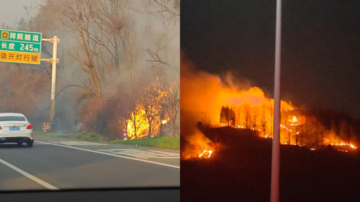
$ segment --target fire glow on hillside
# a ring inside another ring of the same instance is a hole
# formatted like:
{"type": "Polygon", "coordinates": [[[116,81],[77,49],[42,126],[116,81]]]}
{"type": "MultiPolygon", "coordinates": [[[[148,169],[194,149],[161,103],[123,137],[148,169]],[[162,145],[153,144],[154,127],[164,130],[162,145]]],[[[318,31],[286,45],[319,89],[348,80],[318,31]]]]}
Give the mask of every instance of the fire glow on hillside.
{"type": "MultiPolygon", "coordinates": [[[[196,125],[196,122],[206,119],[211,127],[222,127],[229,126],[241,129],[251,129],[259,136],[265,138],[272,138],[273,134],[273,114],[274,100],[265,96],[264,92],[259,87],[241,87],[234,85],[230,75],[222,81],[218,76],[209,74],[202,71],[194,71],[190,63],[182,58],[181,65],[181,89],[187,89],[181,91],[181,110],[185,113],[191,114],[192,120],[184,120],[193,123],[189,125],[196,125]],[[227,85],[222,84],[225,79],[227,85]]],[[[280,143],[286,145],[291,145],[306,146],[310,148],[316,148],[327,145],[346,147],[353,149],[357,148],[353,143],[342,140],[336,132],[323,126],[314,116],[308,115],[304,115],[301,110],[294,106],[291,102],[281,101],[281,120],[280,143]]],[[[197,131],[183,136],[193,145],[195,145],[197,154],[189,155],[187,150],[185,156],[198,156],[205,150],[215,151],[205,136],[197,131]]]]}
{"type": "MultiPolygon", "coordinates": [[[[273,134],[273,99],[265,97],[263,91],[255,86],[246,91],[242,90],[240,95],[235,95],[225,100],[224,103],[227,107],[222,107],[221,110],[218,124],[222,126],[230,126],[235,128],[250,129],[256,132],[260,137],[267,138],[272,138],[273,134]]],[[[280,143],[284,145],[293,145],[313,147],[319,147],[327,145],[337,146],[346,149],[355,149],[357,148],[352,142],[346,142],[340,138],[331,130],[327,129],[313,116],[308,115],[308,116],[303,115],[301,111],[289,102],[281,101],[281,114],[280,137],[280,143]]]]}

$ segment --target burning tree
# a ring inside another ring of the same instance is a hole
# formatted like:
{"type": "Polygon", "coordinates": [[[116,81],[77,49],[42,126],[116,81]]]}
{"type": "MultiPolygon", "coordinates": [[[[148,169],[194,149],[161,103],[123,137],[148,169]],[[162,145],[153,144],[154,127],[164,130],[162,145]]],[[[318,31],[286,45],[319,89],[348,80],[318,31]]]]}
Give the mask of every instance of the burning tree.
{"type": "Polygon", "coordinates": [[[152,132],[152,126],[158,117],[159,116],[160,106],[158,102],[159,93],[156,88],[156,84],[152,83],[142,91],[142,94],[140,98],[140,101],[143,105],[144,110],[146,118],[148,122],[148,132],[147,136],[151,138],[152,132]]]}
{"type": "MultiPolygon", "coordinates": [[[[287,144],[304,146],[308,146],[312,148],[320,148],[326,145],[347,146],[355,148],[355,146],[350,143],[351,136],[353,133],[351,127],[348,122],[344,121],[345,118],[331,121],[331,127],[327,130],[314,114],[309,113],[303,110],[301,111],[289,102],[281,101],[281,119],[280,142],[283,144],[287,144]]],[[[259,95],[254,95],[255,93],[251,89],[247,92],[242,90],[242,97],[239,99],[232,99],[227,104],[234,106],[235,110],[229,107],[222,106],[220,112],[220,119],[219,123],[224,127],[225,123],[228,127],[234,123],[237,128],[244,128],[256,131],[260,136],[265,138],[272,137],[273,111],[273,100],[265,97],[259,93],[259,95]]]]}
{"type": "Polygon", "coordinates": [[[229,126],[234,126],[235,122],[236,122],[235,117],[236,117],[235,113],[233,109],[228,107],[223,107],[221,108],[220,117],[220,123],[225,125],[226,123],[228,127],[229,126]]]}
{"type": "Polygon", "coordinates": [[[176,119],[177,121],[177,116],[179,112],[180,105],[179,90],[179,86],[180,87],[178,83],[175,83],[170,87],[168,89],[166,85],[162,88],[163,92],[167,92],[167,95],[163,97],[160,101],[161,109],[162,107],[161,113],[161,117],[159,118],[163,121],[161,121],[161,126],[167,123],[168,121],[171,125],[173,133],[171,134],[174,136],[178,136],[179,130],[178,132],[177,124],[176,119]],[[167,119],[171,119],[169,121],[165,120],[167,119]]]}
{"type": "Polygon", "coordinates": [[[139,104],[137,104],[135,110],[131,112],[130,113],[127,125],[127,133],[130,138],[133,136],[135,138],[137,138],[143,136],[144,132],[142,131],[146,131],[146,118],[144,109],[143,105],[139,104]]]}
{"type": "Polygon", "coordinates": [[[127,121],[127,133],[130,138],[153,137],[159,134],[163,126],[164,125],[170,122],[173,130],[173,136],[176,136],[177,133],[176,120],[179,110],[178,86],[176,83],[169,87],[161,78],[157,78],[154,82],[142,90],[142,93],[139,99],[137,100],[135,110],[129,113],[129,118],[127,121]]]}
{"type": "Polygon", "coordinates": [[[241,105],[243,109],[243,113],[245,122],[245,128],[250,128],[251,122],[251,113],[250,104],[248,100],[244,100],[246,101],[241,105]]]}
{"type": "MultiPolygon", "coordinates": [[[[320,148],[326,145],[333,145],[342,147],[357,148],[350,143],[351,136],[354,136],[354,130],[348,122],[342,119],[336,120],[331,120],[331,127],[327,130],[315,115],[298,109],[290,103],[282,101],[281,106],[281,113],[280,142],[283,144],[287,144],[304,146],[308,146],[312,148],[320,148]]],[[[222,107],[220,115],[220,124],[228,123],[229,121],[234,120],[238,128],[250,128],[255,131],[259,132],[260,136],[266,138],[271,137],[272,129],[268,127],[272,125],[273,115],[272,117],[273,100],[269,99],[265,99],[261,104],[252,103],[251,99],[244,98],[242,102],[237,104],[236,109],[236,113],[231,111],[233,110],[228,107],[222,107]],[[230,118],[230,114],[234,114],[235,118],[230,118]]]]}

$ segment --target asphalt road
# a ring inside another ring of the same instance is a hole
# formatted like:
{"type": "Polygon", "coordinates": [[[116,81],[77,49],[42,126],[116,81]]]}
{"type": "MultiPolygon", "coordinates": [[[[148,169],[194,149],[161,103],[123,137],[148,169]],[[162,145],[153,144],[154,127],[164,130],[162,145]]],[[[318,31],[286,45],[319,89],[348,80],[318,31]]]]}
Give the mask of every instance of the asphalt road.
{"type": "Polygon", "coordinates": [[[113,144],[105,144],[74,140],[66,138],[54,138],[42,136],[35,136],[35,141],[32,148],[27,148],[25,145],[20,147],[15,144],[0,144],[0,191],[15,190],[26,190],[49,189],[54,190],[58,189],[97,188],[149,187],[160,186],[180,186],[180,155],[178,150],[169,150],[153,148],[113,144]]]}

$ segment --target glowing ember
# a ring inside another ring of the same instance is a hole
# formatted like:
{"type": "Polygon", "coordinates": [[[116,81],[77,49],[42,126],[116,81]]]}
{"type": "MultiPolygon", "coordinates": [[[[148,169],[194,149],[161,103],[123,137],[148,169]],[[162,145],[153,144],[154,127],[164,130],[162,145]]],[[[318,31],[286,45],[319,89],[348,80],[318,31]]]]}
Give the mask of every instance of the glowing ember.
{"type": "Polygon", "coordinates": [[[167,122],[167,120],[163,120],[162,123],[162,124],[166,124],[167,122]]]}
{"type": "Polygon", "coordinates": [[[311,148],[311,150],[316,150],[313,148],[311,148]]]}
{"type": "Polygon", "coordinates": [[[293,116],[293,118],[288,120],[290,123],[290,125],[297,125],[298,123],[299,122],[297,117],[295,116],[293,116]]]}
{"type": "Polygon", "coordinates": [[[206,159],[210,158],[210,157],[213,152],[212,150],[205,150],[199,155],[199,159],[200,158],[204,157],[206,159]]]}
{"type": "Polygon", "coordinates": [[[215,143],[213,142],[204,135],[200,130],[196,128],[193,132],[192,130],[192,135],[190,136],[185,140],[189,142],[189,144],[187,144],[186,149],[182,151],[181,159],[185,160],[191,160],[206,159],[210,158],[213,153],[220,150],[222,146],[219,142],[215,143]]]}

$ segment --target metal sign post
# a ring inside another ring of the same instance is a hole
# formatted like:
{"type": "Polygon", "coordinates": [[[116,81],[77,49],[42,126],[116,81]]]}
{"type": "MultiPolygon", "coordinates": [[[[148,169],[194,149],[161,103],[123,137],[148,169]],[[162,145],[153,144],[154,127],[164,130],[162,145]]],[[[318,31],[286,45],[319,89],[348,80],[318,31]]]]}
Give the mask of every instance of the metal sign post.
{"type": "Polygon", "coordinates": [[[279,183],[280,151],[280,87],[281,53],[281,0],[277,0],[276,15],[276,28],[275,51],[275,64],[274,87],[274,122],[272,150],[272,157],[271,178],[271,202],[279,202],[279,183]]]}
{"type": "Polygon", "coordinates": [[[56,79],[56,63],[60,62],[59,61],[59,59],[57,57],[57,43],[61,42],[60,41],[60,39],[56,36],[53,37],[55,38],[47,39],[42,39],[42,41],[50,42],[53,43],[53,57],[48,59],[41,59],[41,61],[46,61],[52,63],[52,72],[51,91],[51,105],[50,118],[50,122],[52,123],[54,118],[55,100],[56,91],[55,93],[56,79]]]}

